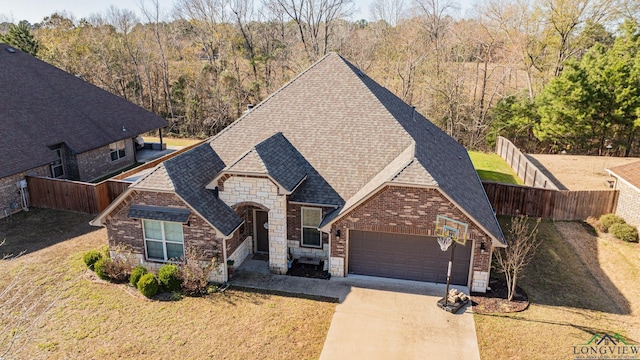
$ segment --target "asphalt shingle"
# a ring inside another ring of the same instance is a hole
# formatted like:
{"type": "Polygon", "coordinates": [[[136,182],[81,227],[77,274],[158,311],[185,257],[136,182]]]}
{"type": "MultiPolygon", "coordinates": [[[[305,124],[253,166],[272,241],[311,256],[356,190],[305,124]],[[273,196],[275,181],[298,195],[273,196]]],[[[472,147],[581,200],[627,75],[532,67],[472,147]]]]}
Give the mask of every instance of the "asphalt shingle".
{"type": "Polygon", "coordinates": [[[49,146],[65,143],[71,149],[77,153],[85,152],[123,139],[132,138],[139,134],[167,125],[166,120],[128,101],[99,88],[71,74],[65,72],[17,49],[12,53],[6,50],[10,45],[0,44],[0,84],[3,90],[0,100],[0,129],[5,147],[11,150],[0,152],[0,178],[50,163],[56,159],[49,146]]]}
{"type": "MultiPolygon", "coordinates": [[[[438,186],[472,218],[500,242],[505,240],[481,183],[464,147],[458,143],[404,102],[337,54],[331,53],[324,57],[242,117],[197,149],[216,162],[216,166],[206,165],[211,160],[197,160],[197,156],[187,153],[168,161],[179,163],[185,161],[193,164],[188,170],[174,171],[167,165],[167,171],[178,189],[177,181],[189,182],[191,188],[201,183],[202,188],[225,167],[251,152],[254,147],[261,161],[256,164],[256,158],[251,159],[253,168],[262,163],[273,178],[290,188],[304,171],[307,178],[290,197],[290,201],[334,205],[336,215],[347,209],[385,182],[390,181],[420,185],[438,186]],[[303,159],[305,166],[298,164],[296,159],[303,159]],[[210,153],[205,153],[204,148],[208,148],[210,153]],[[191,176],[200,178],[192,181],[191,176]]],[[[233,228],[237,221],[228,211],[217,213],[209,208],[210,216],[227,229],[233,228]]],[[[214,206],[193,195],[188,197],[201,207],[214,206]]],[[[200,193],[202,189],[188,191],[200,193]]]]}

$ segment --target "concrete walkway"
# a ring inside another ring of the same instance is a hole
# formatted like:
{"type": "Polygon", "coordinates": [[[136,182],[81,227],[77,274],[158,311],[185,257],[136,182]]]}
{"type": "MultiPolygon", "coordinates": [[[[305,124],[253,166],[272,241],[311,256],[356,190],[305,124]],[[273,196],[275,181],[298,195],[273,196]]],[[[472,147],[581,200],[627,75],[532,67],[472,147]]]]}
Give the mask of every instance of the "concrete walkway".
{"type": "MultiPolygon", "coordinates": [[[[474,322],[470,306],[463,309],[457,314],[450,314],[437,307],[436,302],[445,293],[445,285],[439,284],[359,276],[322,280],[270,274],[265,261],[247,259],[237,271],[230,283],[234,286],[280,292],[284,294],[300,294],[338,302],[320,359],[328,360],[337,359],[480,359],[474,322]]],[[[458,289],[468,294],[467,287],[454,286],[458,289]]]]}

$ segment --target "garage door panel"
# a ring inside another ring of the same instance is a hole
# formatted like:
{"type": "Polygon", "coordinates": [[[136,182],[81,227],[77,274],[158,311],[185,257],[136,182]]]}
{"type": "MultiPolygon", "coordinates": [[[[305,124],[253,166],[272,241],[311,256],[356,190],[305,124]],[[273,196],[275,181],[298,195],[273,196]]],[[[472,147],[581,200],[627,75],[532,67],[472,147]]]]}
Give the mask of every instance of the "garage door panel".
{"type": "MultiPolygon", "coordinates": [[[[358,231],[349,231],[349,273],[376,276],[442,283],[446,282],[446,274],[450,252],[442,252],[434,237],[358,231]]],[[[456,249],[452,279],[453,284],[467,285],[469,267],[471,252],[471,246],[462,246],[458,245],[456,249]]]]}

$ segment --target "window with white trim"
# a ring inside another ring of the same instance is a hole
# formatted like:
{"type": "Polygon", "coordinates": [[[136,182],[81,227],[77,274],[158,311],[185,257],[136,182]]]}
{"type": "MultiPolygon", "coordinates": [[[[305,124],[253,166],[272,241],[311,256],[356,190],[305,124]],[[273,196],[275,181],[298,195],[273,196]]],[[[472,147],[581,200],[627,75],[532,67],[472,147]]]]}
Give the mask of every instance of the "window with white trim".
{"type": "Polygon", "coordinates": [[[314,208],[304,208],[304,206],[301,210],[302,216],[302,229],[301,244],[302,246],[311,247],[322,248],[322,238],[321,233],[318,228],[322,219],[322,209],[314,208]]]}
{"type": "Polygon", "coordinates": [[[114,161],[125,157],[125,142],[124,140],[120,140],[109,145],[111,161],[114,161]]]}
{"type": "Polygon", "coordinates": [[[152,260],[161,261],[178,260],[184,256],[184,243],[182,227],[181,223],[142,219],[143,229],[147,259],[152,260]]]}

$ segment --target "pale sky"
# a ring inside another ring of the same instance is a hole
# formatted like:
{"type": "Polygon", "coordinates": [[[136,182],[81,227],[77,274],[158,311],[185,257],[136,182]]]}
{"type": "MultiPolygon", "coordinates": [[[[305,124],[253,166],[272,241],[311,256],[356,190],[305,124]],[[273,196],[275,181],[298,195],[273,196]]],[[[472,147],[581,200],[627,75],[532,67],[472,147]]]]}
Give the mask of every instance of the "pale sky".
{"type": "MultiPolygon", "coordinates": [[[[86,18],[95,13],[103,13],[112,5],[118,8],[132,10],[139,14],[139,0],[27,0],[0,0],[0,22],[5,21],[10,21],[17,22],[21,20],[26,20],[32,23],[40,22],[45,17],[50,15],[55,12],[65,11],[74,16],[76,20],[86,18]]],[[[370,5],[373,0],[354,0],[355,8],[355,12],[351,19],[370,19],[370,13],[369,9],[370,5]]],[[[169,9],[173,6],[173,0],[159,0],[161,7],[169,9]]],[[[464,10],[470,7],[469,4],[474,0],[456,0],[464,10]]],[[[405,0],[405,4],[411,3],[411,0],[405,0]]]]}

